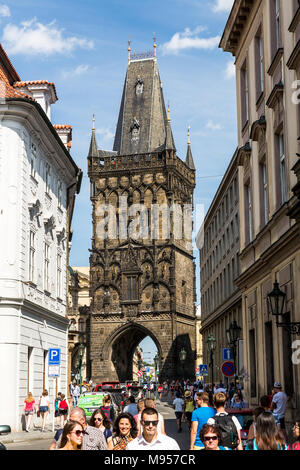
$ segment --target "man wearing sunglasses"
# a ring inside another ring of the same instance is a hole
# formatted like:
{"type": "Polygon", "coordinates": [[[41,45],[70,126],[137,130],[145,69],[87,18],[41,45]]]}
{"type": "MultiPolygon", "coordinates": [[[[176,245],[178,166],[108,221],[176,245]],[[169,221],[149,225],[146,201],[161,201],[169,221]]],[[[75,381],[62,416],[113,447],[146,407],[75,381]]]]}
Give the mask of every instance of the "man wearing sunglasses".
{"type": "Polygon", "coordinates": [[[141,422],[143,429],[142,433],[137,438],[132,441],[128,443],[126,450],[180,450],[180,449],[176,441],[172,438],[160,433],[158,433],[157,428],[159,420],[158,416],[158,412],[153,408],[145,408],[141,415],[141,422]]]}

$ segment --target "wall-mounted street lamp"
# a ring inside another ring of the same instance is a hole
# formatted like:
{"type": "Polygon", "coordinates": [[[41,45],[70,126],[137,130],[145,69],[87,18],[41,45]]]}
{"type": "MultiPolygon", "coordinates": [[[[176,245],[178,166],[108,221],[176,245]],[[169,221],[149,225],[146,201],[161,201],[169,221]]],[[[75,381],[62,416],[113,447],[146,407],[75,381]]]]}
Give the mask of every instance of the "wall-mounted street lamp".
{"type": "Polygon", "coordinates": [[[179,353],[179,359],[182,365],[183,371],[183,379],[185,379],[185,376],[184,365],[187,355],[186,349],[182,348],[179,353]]]}
{"type": "Polygon", "coordinates": [[[286,296],[285,292],[281,291],[279,287],[279,283],[275,280],[272,291],[267,296],[267,300],[268,310],[272,315],[276,317],[276,326],[285,328],[292,334],[300,335],[300,322],[279,322],[279,317],[287,315],[291,312],[284,312],[285,305],[286,301],[286,296]]]}
{"type": "Polygon", "coordinates": [[[207,346],[207,349],[210,356],[210,362],[209,366],[211,367],[211,371],[212,387],[212,392],[214,392],[214,354],[216,347],[216,340],[213,334],[211,333],[208,338],[206,342],[207,346]]]}
{"type": "Polygon", "coordinates": [[[234,367],[234,379],[235,385],[236,387],[236,383],[237,373],[236,375],[237,368],[236,364],[237,350],[237,343],[239,339],[242,328],[237,324],[236,320],[234,320],[226,331],[227,338],[228,344],[232,347],[233,351],[234,367]]]}

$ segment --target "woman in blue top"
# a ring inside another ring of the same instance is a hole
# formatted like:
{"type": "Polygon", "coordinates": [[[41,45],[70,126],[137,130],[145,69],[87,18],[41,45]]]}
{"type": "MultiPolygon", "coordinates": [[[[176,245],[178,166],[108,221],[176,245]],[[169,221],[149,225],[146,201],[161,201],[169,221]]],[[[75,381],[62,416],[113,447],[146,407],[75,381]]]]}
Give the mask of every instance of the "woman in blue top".
{"type": "Polygon", "coordinates": [[[248,443],[245,450],[287,450],[287,446],[284,441],[279,434],[275,419],[272,413],[268,412],[263,412],[257,417],[256,424],[256,436],[252,443],[248,443]]]}

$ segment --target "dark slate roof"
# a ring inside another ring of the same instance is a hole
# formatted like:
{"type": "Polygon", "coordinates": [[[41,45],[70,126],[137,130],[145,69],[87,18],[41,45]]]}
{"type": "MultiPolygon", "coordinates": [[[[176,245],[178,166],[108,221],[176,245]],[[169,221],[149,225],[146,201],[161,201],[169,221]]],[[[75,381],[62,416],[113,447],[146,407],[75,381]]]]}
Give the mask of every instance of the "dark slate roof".
{"type": "Polygon", "coordinates": [[[121,155],[152,152],[159,148],[175,148],[174,141],[170,125],[168,122],[160,77],[156,59],[152,58],[141,60],[134,60],[129,62],[123,90],[113,150],[121,155]],[[143,85],[143,93],[137,93],[136,87],[142,83],[143,85]]]}
{"type": "Polygon", "coordinates": [[[188,167],[193,170],[195,170],[195,167],[190,144],[188,144],[187,153],[185,162],[188,167]]]}

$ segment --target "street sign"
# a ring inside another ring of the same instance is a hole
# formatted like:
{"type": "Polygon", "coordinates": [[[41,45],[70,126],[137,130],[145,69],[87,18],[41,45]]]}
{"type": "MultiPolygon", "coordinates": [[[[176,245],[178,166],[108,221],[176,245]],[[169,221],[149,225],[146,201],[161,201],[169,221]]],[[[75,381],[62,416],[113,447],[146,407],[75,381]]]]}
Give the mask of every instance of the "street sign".
{"type": "Polygon", "coordinates": [[[227,361],[225,362],[224,362],[221,369],[224,376],[228,377],[232,377],[234,374],[234,363],[231,361],[227,361]]]}
{"type": "Polygon", "coordinates": [[[223,348],[223,361],[233,360],[233,352],[232,348],[223,348]]]}
{"type": "Polygon", "coordinates": [[[208,374],[208,365],[206,364],[201,364],[203,365],[199,365],[199,372],[201,376],[207,376],[208,374]]]}
{"type": "Polygon", "coordinates": [[[59,377],[60,375],[60,366],[58,365],[49,365],[48,370],[48,376],[51,377],[59,377]]]}
{"type": "Polygon", "coordinates": [[[50,348],[49,351],[49,358],[48,362],[49,366],[52,365],[60,365],[61,348],[50,348]]]}
{"type": "Polygon", "coordinates": [[[143,372],[141,371],[137,371],[137,377],[142,377],[143,376],[143,372]]]}

